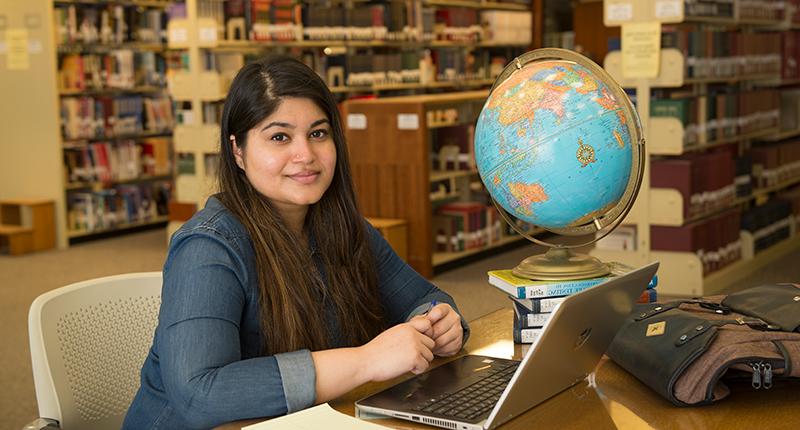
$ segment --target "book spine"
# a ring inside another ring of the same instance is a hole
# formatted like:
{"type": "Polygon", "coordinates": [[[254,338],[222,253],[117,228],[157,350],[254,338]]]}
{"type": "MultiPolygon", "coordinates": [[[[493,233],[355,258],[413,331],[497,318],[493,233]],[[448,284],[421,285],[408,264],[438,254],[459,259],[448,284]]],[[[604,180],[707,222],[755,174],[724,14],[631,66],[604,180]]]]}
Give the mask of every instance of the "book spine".
{"type": "Polygon", "coordinates": [[[519,299],[509,296],[513,300],[521,306],[522,306],[530,312],[537,313],[550,313],[554,311],[557,305],[559,305],[567,296],[535,299],[519,299]]]}
{"type": "Polygon", "coordinates": [[[513,334],[514,342],[517,343],[528,344],[533,343],[540,337],[544,329],[540,328],[518,328],[514,327],[513,334]]]}
{"type": "Polygon", "coordinates": [[[530,310],[523,304],[517,301],[513,301],[515,314],[514,326],[520,328],[539,328],[544,326],[550,319],[551,313],[543,313],[533,312],[530,310]]]}
{"type": "Polygon", "coordinates": [[[566,283],[560,283],[548,285],[517,287],[517,298],[523,299],[540,298],[560,296],[567,296],[599,284],[609,279],[605,277],[583,280],[573,281],[566,283]]]}

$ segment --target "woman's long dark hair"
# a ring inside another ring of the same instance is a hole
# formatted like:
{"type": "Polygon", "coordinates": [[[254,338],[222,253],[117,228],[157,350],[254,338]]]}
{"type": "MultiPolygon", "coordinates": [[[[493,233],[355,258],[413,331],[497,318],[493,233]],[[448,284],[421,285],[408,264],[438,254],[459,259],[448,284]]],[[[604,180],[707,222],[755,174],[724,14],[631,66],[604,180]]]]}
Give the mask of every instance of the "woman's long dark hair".
{"type": "Polygon", "coordinates": [[[335,99],[323,81],[308,67],[293,57],[273,56],[245,65],[233,81],[225,102],[221,123],[221,153],[218,174],[221,201],[242,223],[250,234],[254,248],[260,294],[261,321],[264,334],[264,354],[273,354],[301,349],[321,350],[331,347],[322,300],[326,297],[338,316],[340,339],[348,345],[357,345],[367,342],[384,328],[383,315],[377,292],[377,274],[363,219],[357,209],[344,135],[335,99]],[[327,286],[313,263],[309,250],[296,244],[301,242],[285,223],[274,206],[250,184],[243,170],[237,166],[231,144],[231,135],[241,149],[247,146],[247,133],[275,111],[283,100],[288,97],[309,99],[325,112],[331,127],[337,158],[332,182],[320,201],[310,206],[306,217],[305,228],[314,237],[324,266],[327,286]]]}

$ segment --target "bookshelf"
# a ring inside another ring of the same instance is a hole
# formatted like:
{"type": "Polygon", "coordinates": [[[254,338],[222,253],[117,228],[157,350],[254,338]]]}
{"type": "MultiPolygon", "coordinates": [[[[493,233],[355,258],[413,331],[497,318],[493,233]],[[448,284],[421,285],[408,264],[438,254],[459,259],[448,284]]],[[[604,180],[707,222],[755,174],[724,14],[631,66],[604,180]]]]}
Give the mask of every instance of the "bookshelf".
{"type": "Polygon", "coordinates": [[[486,90],[441,94],[347,100],[342,106],[354,180],[361,210],[368,217],[398,218],[408,220],[408,262],[424,276],[431,277],[436,269],[469,256],[525,239],[506,230],[486,196],[471,154],[472,140],[471,135],[475,121],[488,94],[486,90]],[[467,240],[479,238],[461,248],[443,246],[462,236],[467,240]],[[477,215],[477,220],[462,222],[463,218],[452,211],[462,209],[477,215]],[[455,219],[458,225],[449,230],[447,224],[455,219]]]}
{"type": "MultiPolygon", "coordinates": [[[[339,100],[361,97],[391,98],[436,92],[445,101],[454,92],[463,93],[488,88],[508,61],[520,54],[539,39],[532,28],[537,28],[536,20],[541,19],[541,0],[509,2],[427,0],[387,1],[335,0],[322,3],[311,1],[238,1],[186,0],[182,9],[171,13],[167,28],[169,50],[177,61],[169,73],[169,90],[178,107],[174,139],[178,163],[175,191],[176,203],[182,205],[170,222],[167,233],[175,231],[192,211],[201,208],[216,186],[213,179],[214,159],[220,141],[218,119],[224,99],[235,73],[249,60],[268,53],[282,53],[298,57],[322,77],[339,100]]],[[[417,268],[428,266],[422,273],[433,274],[431,249],[422,257],[412,249],[417,241],[409,241],[409,259],[418,259],[417,268]]],[[[373,217],[409,219],[398,212],[366,211],[365,215],[373,217]]],[[[427,191],[419,191],[415,208],[430,203],[427,191]]],[[[478,175],[470,175],[444,179],[454,184],[478,175]]],[[[460,197],[452,193],[433,204],[446,203],[460,197]]],[[[420,226],[409,223],[410,238],[420,226]]],[[[368,207],[374,195],[361,199],[368,207]]],[[[414,163],[427,163],[428,155],[414,163]]],[[[426,175],[423,189],[430,188],[426,175]]]]}
{"type": "Polygon", "coordinates": [[[103,236],[130,229],[165,224],[168,203],[173,186],[172,128],[174,124],[172,102],[166,91],[167,68],[165,36],[166,9],[174,2],[161,0],[99,1],[77,1],[55,0],[51,3],[56,62],[56,84],[60,114],[61,156],[63,160],[62,186],[64,195],[65,238],[70,242],[103,236]]]}
{"type": "MultiPolygon", "coordinates": [[[[622,86],[635,89],[636,104],[647,136],[648,168],[637,202],[624,222],[636,228],[636,250],[594,249],[592,254],[604,260],[619,261],[638,266],[657,260],[662,261],[659,290],[665,295],[694,296],[715,294],[735,281],[800,248],[797,238],[797,206],[792,213],[790,198],[778,199],[775,194],[799,193],[791,188],[800,182],[800,143],[794,144],[791,139],[800,134],[797,118],[787,129],[785,105],[781,100],[783,86],[795,85],[796,77],[785,78],[786,32],[795,24],[794,2],[750,1],[670,3],[678,13],[662,23],[662,45],[659,74],[653,79],[629,79],[623,71],[621,51],[608,52],[603,65],[622,86]],[[699,51],[695,45],[683,43],[671,48],[670,40],[679,39],[690,33],[694,40],[709,40],[699,51]]],[[[657,20],[642,0],[605,0],[604,11],[607,26],[610,11],[630,10],[626,20],[610,23],[616,25],[657,20]]]]}

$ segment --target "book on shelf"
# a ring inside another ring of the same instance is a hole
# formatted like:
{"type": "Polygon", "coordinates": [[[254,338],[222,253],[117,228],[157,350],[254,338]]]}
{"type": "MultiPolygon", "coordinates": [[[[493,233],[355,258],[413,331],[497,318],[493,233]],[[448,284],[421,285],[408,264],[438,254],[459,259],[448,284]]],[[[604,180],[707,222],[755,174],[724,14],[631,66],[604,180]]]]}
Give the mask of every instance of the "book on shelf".
{"type": "Polygon", "coordinates": [[[171,162],[169,156],[169,140],[162,138],[146,138],[139,142],[131,139],[127,139],[114,142],[95,142],[64,149],[64,164],[68,185],[80,184],[86,182],[106,182],[134,180],[144,175],[153,176],[163,176],[171,174],[171,162]]]}
{"type": "MultiPolygon", "coordinates": [[[[587,289],[632,270],[629,266],[619,263],[611,262],[611,275],[587,279],[558,281],[538,281],[519,277],[513,274],[511,270],[495,270],[488,272],[490,284],[517,299],[531,299],[552,297],[567,296],[587,289]]],[[[659,279],[655,276],[646,288],[655,288],[659,279]]]]}
{"type": "Polygon", "coordinates": [[[166,215],[171,192],[171,184],[167,181],[157,181],[151,183],[118,185],[111,188],[95,191],[69,193],[67,201],[68,206],[67,213],[68,226],[70,230],[88,232],[117,227],[118,225],[144,222],[166,215]]]}
{"type": "Polygon", "coordinates": [[[436,209],[433,221],[435,248],[440,252],[457,252],[472,249],[478,249],[494,243],[500,239],[500,228],[499,215],[494,207],[480,202],[470,201],[472,202],[455,202],[442,204],[436,209]]]}
{"type": "Polygon", "coordinates": [[[683,218],[691,218],[731,206],[736,196],[735,171],[735,165],[732,155],[726,151],[717,151],[708,153],[692,153],[673,158],[656,159],[651,162],[650,176],[652,187],[674,189],[680,193],[683,201],[683,218]]]}
{"type": "Polygon", "coordinates": [[[108,138],[148,132],[170,132],[174,124],[172,113],[172,101],[166,96],[147,97],[136,95],[131,96],[69,97],[61,97],[61,114],[62,136],[66,139],[75,139],[108,138]]]}
{"type": "Polygon", "coordinates": [[[796,180],[800,178],[800,141],[793,140],[750,148],[749,154],[753,164],[753,177],[756,188],[772,187],[790,181],[796,180]]]}
{"type": "Polygon", "coordinates": [[[777,198],[788,202],[791,208],[791,212],[794,218],[794,229],[795,235],[800,234],[800,187],[796,187],[792,189],[785,190],[778,194],[777,198]]]}
{"type": "Polygon", "coordinates": [[[662,26],[661,48],[677,48],[686,58],[684,75],[689,78],[708,78],[712,79],[772,75],[779,77],[781,72],[781,37],[779,32],[763,33],[754,33],[738,30],[731,31],[725,28],[703,27],[691,24],[677,24],[662,26]]]}
{"type": "Polygon", "coordinates": [[[130,42],[161,43],[165,40],[166,26],[166,14],[163,8],[138,5],[109,4],[99,3],[73,4],[56,4],[54,10],[55,34],[57,43],[62,44],[78,43],[91,44],[120,44],[130,42]]]}
{"type": "Polygon", "coordinates": [[[533,21],[531,16],[531,12],[523,11],[507,11],[489,10],[481,12],[481,20],[484,27],[482,35],[484,41],[500,44],[531,45],[533,32],[531,26],[533,21]]]}
{"type": "Polygon", "coordinates": [[[650,227],[651,245],[652,250],[695,253],[703,266],[703,273],[707,275],[739,259],[741,255],[740,224],[741,216],[739,208],[732,208],[722,213],[680,226],[658,226],[654,225],[650,227]]]}
{"type": "Polygon", "coordinates": [[[742,214],[741,225],[741,229],[752,234],[754,245],[754,253],[762,251],[790,237],[792,232],[792,226],[794,218],[792,202],[786,199],[777,198],[769,201],[763,205],[752,208],[746,211],[742,214]]]}

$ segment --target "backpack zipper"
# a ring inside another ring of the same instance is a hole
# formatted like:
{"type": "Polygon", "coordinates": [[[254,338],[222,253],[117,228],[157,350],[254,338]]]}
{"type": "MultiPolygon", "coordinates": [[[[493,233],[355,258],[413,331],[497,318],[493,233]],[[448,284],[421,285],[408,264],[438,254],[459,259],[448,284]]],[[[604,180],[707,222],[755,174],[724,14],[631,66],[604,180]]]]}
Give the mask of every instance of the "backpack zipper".
{"type": "Polygon", "coordinates": [[[753,372],[751,382],[752,387],[757,390],[762,388],[766,390],[772,388],[772,381],[773,375],[771,363],[763,361],[752,361],[748,363],[753,372]]]}

